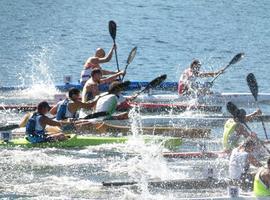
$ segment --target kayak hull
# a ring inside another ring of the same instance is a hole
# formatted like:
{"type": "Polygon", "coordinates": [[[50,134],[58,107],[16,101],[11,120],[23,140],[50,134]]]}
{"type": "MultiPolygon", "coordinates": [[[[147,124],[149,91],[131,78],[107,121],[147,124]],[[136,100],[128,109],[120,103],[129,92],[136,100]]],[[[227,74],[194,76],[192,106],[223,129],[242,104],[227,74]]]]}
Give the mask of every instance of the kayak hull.
{"type": "MultiPolygon", "coordinates": [[[[104,144],[121,143],[125,143],[131,138],[129,137],[109,137],[93,136],[79,135],[71,134],[69,139],[64,141],[50,142],[39,143],[33,144],[27,141],[25,138],[21,138],[12,140],[7,143],[2,141],[0,141],[0,147],[11,147],[18,146],[28,148],[34,148],[32,147],[41,148],[48,148],[52,147],[59,148],[80,148],[88,146],[92,146],[104,144]]],[[[151,142],[156,143],[161,143],[166,147],[171,148],[175,148],[181,145],[182,141],[180,138],[166,137],[162,137],[147,136],[143,137],[143,139],[146,144],[151,142]]]]}
{"type": "MultiPolygon", "coordinates": [[[[136,98],[136,102],[149,102],[147,103],[165,102],[175,103],[178,102],[190,102],[192,105],[192,101],[197,104],[214,105],[223,105],[230,101],[235,103],[242,104],[246,104],[244,105],[255,103],[254,96],[250,93],[217,93],[217,94],[202,96],[197,97],[191,96],[180,96],[176,94],[156,94],[150,95],[146,94],[140,95],[136,98]]],[[[263,103],[270,103],[270,93],[259,93],[258,96],[258,102],[263,103]]]]}

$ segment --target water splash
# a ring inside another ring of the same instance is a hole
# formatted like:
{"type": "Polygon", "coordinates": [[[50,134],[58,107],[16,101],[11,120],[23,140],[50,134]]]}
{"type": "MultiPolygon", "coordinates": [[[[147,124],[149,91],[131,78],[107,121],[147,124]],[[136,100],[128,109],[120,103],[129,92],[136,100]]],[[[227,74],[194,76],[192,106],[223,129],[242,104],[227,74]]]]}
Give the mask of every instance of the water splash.
{"type": "Polygon", "coordinates": [[[53,64],[52,60],[54,55],[55,50],[57,47],[56,45],[52,45],[52,47],[42,47],[35,53],[29,55],[30,61],[29,66],[30,64],[30,70],[26,67],[23,72],[18,74],[18,78],[22,83],[20,87],[28,88],[20,91],[15,97],[21,98],[20,97],[32,99],[32,98],[37,99],[49,99],[53,98],[53,95],[60,92],[55,88],[52,74],[53,74],[52,68],[53,64]]]}

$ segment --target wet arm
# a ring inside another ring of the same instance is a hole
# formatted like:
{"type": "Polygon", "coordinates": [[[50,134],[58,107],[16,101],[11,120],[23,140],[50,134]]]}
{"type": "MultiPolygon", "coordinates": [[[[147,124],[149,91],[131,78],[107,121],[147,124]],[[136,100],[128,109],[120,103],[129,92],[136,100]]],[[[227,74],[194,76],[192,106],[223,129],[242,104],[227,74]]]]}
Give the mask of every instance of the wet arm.
{"type": "Polygon", "coordinates": [[[261,167],[262,165],[253,155],[249,155],[248,158],[249,162],[256,167],[261,167]]]}
{"type": "Polygon", "coordinates": [[[108,56],[106,56],[103,58],[99,58],[99,63],[105,63],[110,61],[112,57],[113,53],[113,51],[115,47],[113,46],[107,55],[108,56]]]}
{"type": "Polygon", "coordinates": [[[51,115],[56,115],[57,114],[57,110],[58,106],[57,104],[53,106],[50,111],[49,111],[51,115]]]}
{"type": "Polygon", "coordinates": [[[100,83],[109,83],[117,79],[117,77],[124,74],[124,72],[122,71],[119,72],[111,76],[100,80],[100,83]]]}

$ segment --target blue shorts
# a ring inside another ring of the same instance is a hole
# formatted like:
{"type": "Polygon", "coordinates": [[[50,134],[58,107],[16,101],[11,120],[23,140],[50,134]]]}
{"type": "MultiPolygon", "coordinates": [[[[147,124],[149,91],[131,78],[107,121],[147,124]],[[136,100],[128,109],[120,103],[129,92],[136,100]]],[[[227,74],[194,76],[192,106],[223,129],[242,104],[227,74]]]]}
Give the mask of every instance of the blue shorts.
{"type": "Polygon", "coordinates": [[[27,135],[26,139],[31,143],[34,144],[32,143],[37,143],[48,142],[51,140],[45,135],[27,135]]]}

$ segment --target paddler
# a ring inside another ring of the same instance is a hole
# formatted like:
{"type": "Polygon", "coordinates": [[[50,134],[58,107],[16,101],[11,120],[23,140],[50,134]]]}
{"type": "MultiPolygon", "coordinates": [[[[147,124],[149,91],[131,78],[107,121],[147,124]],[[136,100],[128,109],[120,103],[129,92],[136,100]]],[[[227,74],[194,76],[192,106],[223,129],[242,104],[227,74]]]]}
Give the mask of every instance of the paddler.
{"type": "Polygon", "coordinates": [[[98,68],[95,68],[91,73],[91,77],[85,84],[83,88],[82,97],[82,102],[86,102],[95,98],[95,96],[100,94],[99,87],[100,84],[109,83],[110,83],[115,80],[126,72],[122,71],[121,71],[117,73],[106,78],[102,78],[102,70],[98,68]]]}
{"type": "Polygon", "coordinates": [[[259,169],[255,176],[253,188],[254,195],[257,197],[270,197],[270,157],[267,161],[267,167],[263,167],[259,169]]]}
{"type": "Polygon", "coordinates": [[[33,143],[37,143],[55,141],[59,141],[67,139],[67,138],[64,134],[60,132],[56,133],[51,133],[46,131],[45,129],[47,125],[51,126],[55,126],[62,127],[63,125],[72,124],[69,122],[63,122],[55,121],[47,117],[46,114],[49,112],[50,108],[49,104],[45,101],[38,103],[37,110],[37,112],[33,113],[33,114],[28,120],[26,124],[26,137],[29,142],[33,143]]]}
{"type": "Polygon", "coordinates": [[[95,113],[98,113],[105,112],[109,115],[107,115],[107,119],[111,119],[118,120],[128,119],[128,112],[121,113],[117,115],[113,115],[116,111],[118,105],[127,101],[131,101],[135,96],[134,97],[124,98],[121,94],[121,93],[123,90],[124,89],[122,85],[126,83],[125,82],[123,83],[117,82],[119,81],[114,81],[114,82],[110,84],[108,92],[108,94],[101,96],[97,102],[95,109],[95,113]]]}
{"type": "Polygon", "coordinates": [[[190,95],[193,91],[198,92],[199,92],[200,85],[196,81],[197,78],[200,78],[213,77],[219,74],[219,73],[223,73],[223,69],[220,70],[216,72],[200,72],[201,63],[198,59],[194,59],[191,63],[189,67],[183,72],[178,83],[178,94],[181,95],[190,95]]]}
{"type": "Polygon", "coordinates": [[[234,185],[240,185],[245,186],[244,182],[245,183],[248,183],[253,180],[253,176],[249,173],[248,172],[250,165],[254,165],[256,167],[260,167],[263,165],[254,157],[253,153],[256,146],[257,145],[254,139],[250,138],[247,140],[242,144],[238,147],[233,149],[230,157],[229,166],[229,176],[232,181],[233,186],[234,185]]]}
{"type": "Polygon", "coordinates": [[[95,106],[98,99],[97,99],[94,101],[86,102],[84,103],[81,101],[80,90],[75,88],[71,88],[68,92],[67,96],[69,96],[67,98],[59,102],[54,106],[52,108],[50,111],[50,112],[52,115],[56,115],[56,120],[76,119],[77,119],[79,114],[78,113],[77,111],[82,108],[87,109],[91,109],[95,106]]]}
{"type": "Polygon", "coordinates": [[[262,114],[261,110],[258,109],[258,110],[248,115],[246,115],[246,113],[244,109],[240,109],[238,114],[233,117],[235,118],[232,118],[228,119],[224,126],[223,139],[223,147],[224,151],[230,152],[233,149],[239,145],[239,141],[241,136],[245,137],[246,138],[250,137],[256,139],[257,137],[256,133],[253,132],[251,133],[250,134],[241,122],[240,124],[239,117],[244,117],[246,122],[251,121],[253,118],[262,114]]]}
{"type": "Polygon", "coordinates": [[[108,54],[106,56],[104,49],[100,48],[97,49],[94,56],[88,58],[85,63],[84,66],[84,67],[81,73],[80,82],[82,86],[86,83],[87,80],[91,77],[91,73],[94,68],[97,68],[101,70],[102,71],[102,75],[110,75],[115,74],[118,72],[108,71],[110,70],[105,70],[101,68],[100,64],[108,62],[111,60],[113,53],[113,51],[116,47],[116,45],[114,44],[108,54]]]}

